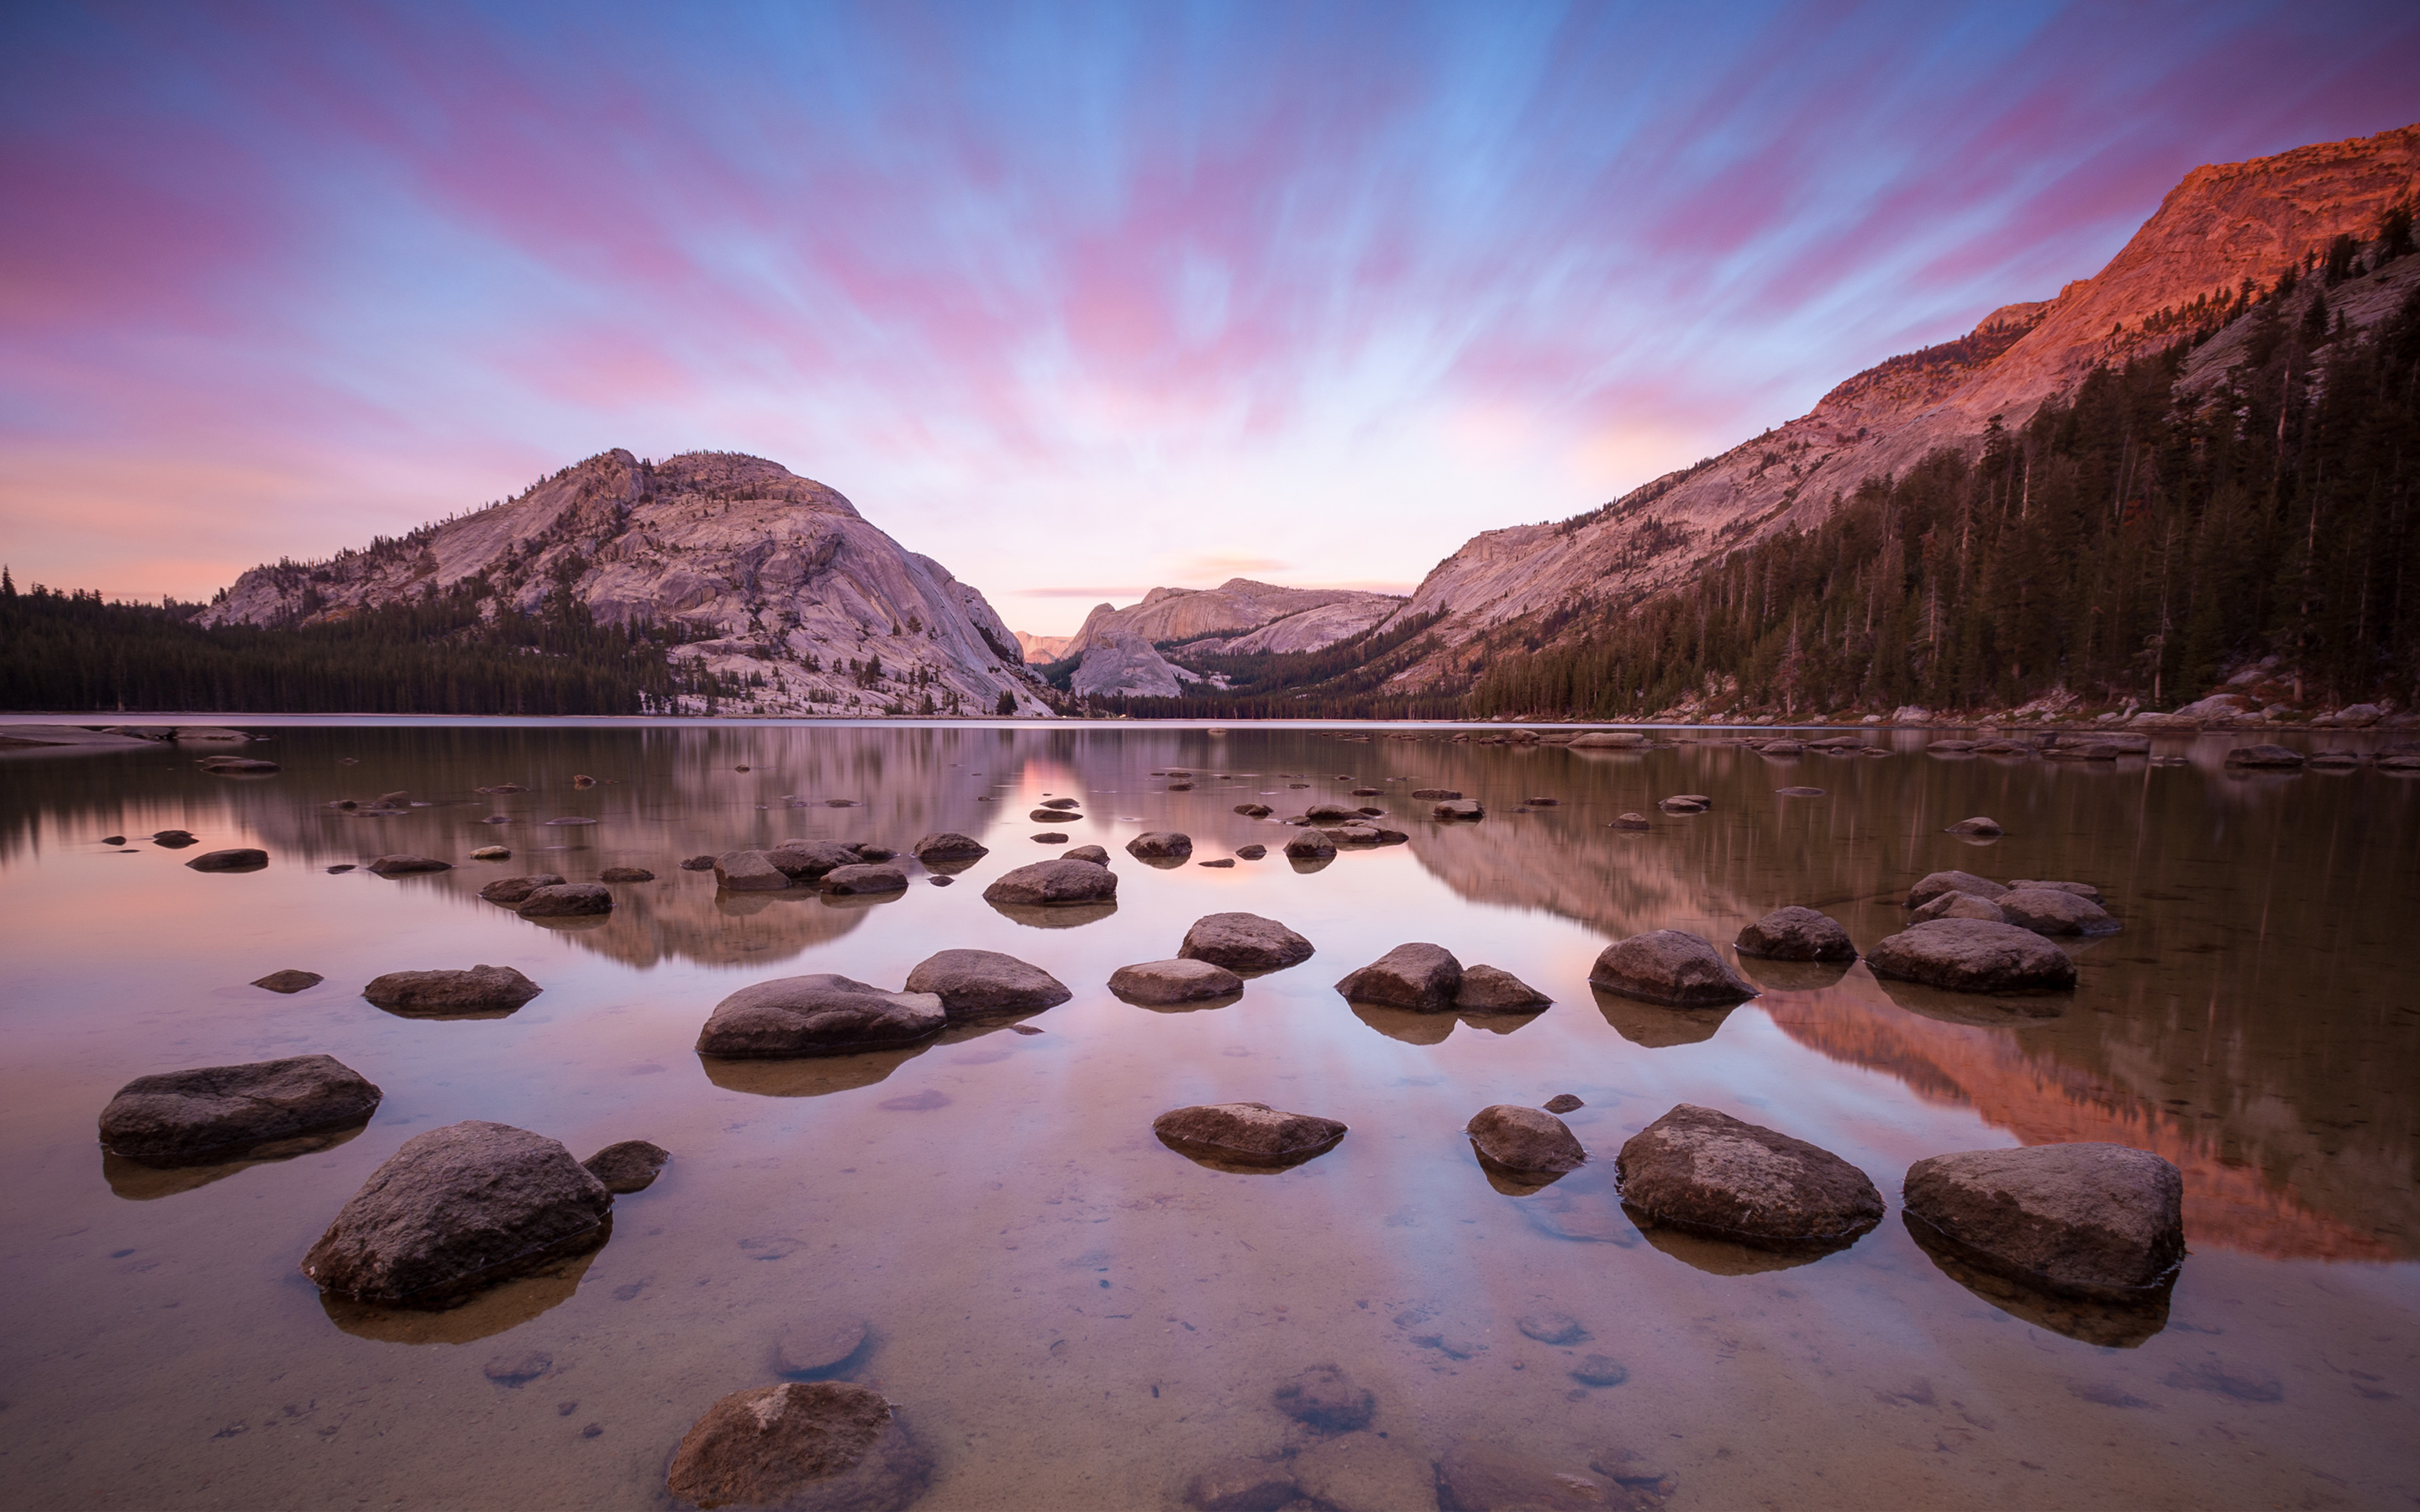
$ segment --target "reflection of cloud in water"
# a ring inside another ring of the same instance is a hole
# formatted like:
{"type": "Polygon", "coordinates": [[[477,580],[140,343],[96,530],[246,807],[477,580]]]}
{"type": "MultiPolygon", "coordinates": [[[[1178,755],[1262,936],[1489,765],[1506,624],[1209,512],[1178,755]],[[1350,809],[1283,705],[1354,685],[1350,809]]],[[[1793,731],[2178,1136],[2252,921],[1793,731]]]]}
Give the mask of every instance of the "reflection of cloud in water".
{"type": "Polygon", "coordinates": [[[411,1345],[468,1343],[506,1332],[571,1299],[585,1273],[603,1248],[603,1243],[542,1271],[489,1288],[456,1307],[438,1311],[386,1307],[321,1294],[322,1305],[331,1321],[342,1332],[369,1340],[411,1345]]]}
{"type": "Polygon", "coordinates": [[[361,1124],[256,1145],[233,1157],[203,1164],[168,1167],[150,1165],[102,1150],[103,1178],[116,1196],[133,1201],[150,1200],[194,1190],[259,1165],[276,1164],[300,1156],[333,1149],[359,1136],[367,1121],[361,1124]]]}

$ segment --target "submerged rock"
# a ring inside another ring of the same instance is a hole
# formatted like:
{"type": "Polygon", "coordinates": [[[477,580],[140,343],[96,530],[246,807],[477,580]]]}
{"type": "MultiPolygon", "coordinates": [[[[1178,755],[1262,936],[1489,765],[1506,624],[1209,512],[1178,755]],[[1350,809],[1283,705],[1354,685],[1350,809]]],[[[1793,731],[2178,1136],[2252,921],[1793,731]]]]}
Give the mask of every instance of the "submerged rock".
{"type": "Polygon", "coordinates": [[[1464,979],[1464,969],[1452,954],[1438,945],[1413,942],[1395,948],[1372,964],[1351,973],[1336,983],[1336,990],[1349,1001],[1366,1002],[1428,1012],[1450,1011],[1464,979]]]}
{"type": "Polygon", "coordinates": [[[646,1140],[627,1140],[609,1145],[581,1164],[612,1193],[624,1196],[643,1191],[652,1184],[671,1157],[670,1152],[646,1140]]]}
{"type": "Polygon", "coordinates": [[[1976,816],[1960,821],[1947,827],[1945,833],[1980,838],[1994,838],[2005,834],[2003,826],[1995,820],[1985,816],[1976,816]]]}
{"type": "Polygon", "coordinates": [[[1813,909],[1793,905],[1775,910],[1744,928],[1736,938],[1735,949],[1742,955],[1772,960],[1845,962],[1856,959],[1856,951],[1845,929],[1832,918],[1813,909]]]}
{"type": "Polygon", "coordinates": [[[325,980],[321,974],[288,967],[254,980],[252,985],[281,994],[294,994],[318,985],[325,980]]]}
{"type": "Polygon", "coordinates": [[[1979,919],[1943,918],[1918,923],[1878,943],[1867,956],[1868,967],[1878,977],[1904,980],[1950,990],[1983,993],[2045,992],[2071,988],[2078,980],[2074,960],[2040,935],[2013,924],[1979,919]]]}
{"type": "Polygon", "coordinates": [[[1567,1314],[1550,1309],[1522,1315],[1516,1319],[1516,1327],[1521,1334],[1535,1341],[1556,1347],[1569,1346],[1588,1340],[1592,1335],[1578,1320],[1567,1314]]]}
{"type": "Polygon", "coordinates": [[[242,872],[262,870],[268,865],[269,856],[265,850],[256,848],[230,848],[206,852],[186,861],[184,865],[190,869],[205,872],[242,872]]]}
{"type": "Polygon", "coordinates": [[[1560,1118],[1544,1110],[1514,1104],[1497,1104],[1481,1110],[1470,1119],[1465,1130],[1481,1155],[1498,1165],[1516,1172],[1564,1173],[1579,1168],[1588,1160],[1582,1146],[1560,1118]]]}
{"type": "Polygon", "coordinates": [[[984,892],[985,901],[996,904],[1060,906],[1114,901],[1119,879],[1106,865],[1064,856],[1016,868],[996,879],[984,892]]]}
{"type": "Polygon", "coordinates": [[[1648,1492],[1628,1487],[1605,1474],[1558,1461],[1535,1458],[1495,1441],[1472,1438],[1458,1442],[1439,1459],[1436,1472],[1441,1502],[1464,1512],[1647,1512],[1663,1504],[1648,1492]]]}
{"type": "Polygon", "coordinates": [[[684,1502],[707,1508],[729,1504],[812,1512],[901,1512],[923,1495],[932,1473],[932,1460],[894,1417],[892,1406],[878,1392],[847,1381],[787,1382],[733,1393],[716,1401],[680,1441],[667,1472],[667,1489],[684,1502]]]}
{"type": "Polygon", "coordinates": [[[1597,959],[1589,980],[1593,987],[1668,1007],[1699,1007],[1737,1003],[1758,995],[1758,989],[1725,963],[1709,941],[1684,931],[1660,930],[1634,935],[1606,948],[1597,959]]]}
{"type": "Polygon", "coordinates": [[[1323,1433],[1350,1433],[1367,1427],[1374,1415],[1375,1396],[1335,1365],[1322,1365],[1304,1370],[1274,1392],[1272,1401],[1284,1415],[1323,1433]]]}
{"type": "Polygon", "coordinates": [[[539,888],[565,884],[566,879],[559,873],[549,872],[496,879],[479,888],[479,897],[491,903],[517,907],[539,888]]]}
{"type": "Polygon", "coordinates": [[[2009,920],[1996,903],[1970,893],[1951,891],[1940,894],[1912,912],[1911,918],[1914,922],[1925,922],[1939,918],[1965,918],[2005,923],[2009,920]]]}
{"type": "Polygon", "coordinates": [[[415,1307],[447,1306],[476,1290],[602,1243],[609,1232],[613,1196],[558,1141],[502,1123],[470,1120],[415,1135],[373,1173],[302,1260],[302,1270],[325,1291],[352,1301],[415,1307]]]}
{"type": "Polygon", "coordinates": [[[1656,1223],[1699,1234],[1766,1246],[1835,1243],[1861,1234],[1881,1219],[1884,1201],[1866,1174],[1819,1147],[1700,1106],[1679,1104],[1625,1143],[1616,1160],[1622,1200],[1656,1223]]]}
{"type": "Polygon", "coordinates": [[[1202,916],[1188,929],[1178,952],[1181,958],[1207,961],[1235,972],[1268,972],[1289,967],[1310,958],[1315,951],[1309,940],[1279,922],[1251,913],[1229,912],[1202,916]]]}
{"type": "Polygon", "coordinates": [[[2123,926],[2094,901],[2061,887],[2011,888],[1995,902],[2008,922],[2044,935],[2094,935],[2117,933],[2123,926]]]}
{"type": "Polygon", "coordinates": [[[1194,845],[1189,836],[1180,832],[1165,831],[1148,831],[1136,836],[1126,843],[1125,848],[1130,855],[1142,859],[1181,859],[1190,856],[1194,845]]]}
{"type": "Polygon", "coordinates": [[[1917,1162],[1907,1172],[1902,1199],[1911,1220],[1928,1226],[1959,1257],[1978,1269],[2061,1294],[2108,1301],[2133,1301],[2171,1281],[2186,1252],[2181,1219],[2181,1176],[2177,1166],[2152,1152],[2107,1143],[2068,1143],[1942,1155],[1917,1162]]]}
{"type": "Polygon", "coordinates": [[[1983,877],[1959,871],[1946,871],[1929,874],[1912,887],[1906,897],[1905,907],[1913,911],[1947,892],[1960,892],[1991,900],[2009,890],[2005,886],[1983,877]]]}
{"type": "Polygon", "coordinates": [[[923,836],[911,848],[911,853],[918,860],[972,858],[987,854],[988,848],[971,838],[956,832],[938,832],[923,836]]]}
{"type": "Polygon", "coordinates": [[[783,1331],[775,1344],[773,1364],[778,1371],[791,1377],[814,1377],[840,1371],[864,1349],[873,1334],[865,1320],[852,1319],[837,1320],[820,1320],[796,1325],[783,1331]]]}
{"type": "Polygon", "coordinates": [[[539,995],[542,989],[516,968],[481,964],[468,969],[438,969],[392,972],[376,978],[363,989],[363,995],[381,1009],[402,1013],[433,1015],[514,1010],[539,995]]]}
{"type": "Polygon", "coordinates": [[[590,916],[609,914],[615,904],[610,889],[600,883],[559,883],[535,888],[517,907],[520,917],[529,918],[590,916]]]}
{"type": "Polygon", "coordinates": [[[743,988],[724,998],[712,1012],[694,1046],[699,1054],[729,1057],[798,1057],[834,1056],[909,1045],[938,1035],[949,1019],[938,995],[892,993],[834,974],[812,974],[772,980],[743,988]]]}
{"type": "Polygon", "coordinates": [[[1651,828],[1651,825],[1644,815],[1635,812],[1624,812],[1609,823],[1608,827],[1619,830],[1631,831],[1644,831],[1651,828]]]}
{"type": "Polygon", "coordinates": [[[939,997],[952,1018],[999,1012],[1040,1011],[1066,1002],[1073,994],[1048,972],[1004,953],[979,949],[954,949],[942,950],[919,964],[907,977],[906,991],[910,994],[931,994],[939,997]]]}
{"type": "Polygon", "coordinates": [[[1202,960],[1175,959],[1125,965],[1115,970],[1108,982],[1111,991],[1127,1001],[1149,1006],[1168,1006],[1213,999],[1242,992],[1244,980],[1223,967],[1202,960]]]}
{"type": "Polygon", "coordinates": [[[861,863],[831,869],[818,880],[817,886],[824,893],[842,896],[876,894],[904,891],[908,886],[908,878],[904,871],[892,865],[875,863],[861,863]]]}
{"type": "Polygon", "coordinates": [[[604,868],[599,874],[601,882],[623,884],[646,882],[656,880],[656,873],[645,868],[623,866],[604,868]]]}
{"type": "Polygon", "coordinates": [[[765,860],[792,881],[819,878],[838,868],[857,864],[871,858],[862,856],[854,848],[830,841],[790,840],[763,854],[765,860]]]}
{"type": "Polygon", "coordinates": [[[1154,1120],[1153,1131],[1164,1142],[1188,1155],[1207,1155],[1232,1164],[1282,1167],[1311,1159],[1333,1148],[1348,1131],[1343,1123],[1314,1116],[1276,1110],[1264,1103],[1249,1102],[1188,1106],[1166,1112],[1154,1120]]]}
{"type": "Polygon", "coordinates": [[[1451,1006],[1457,1011],[1472,1012],[1532,1012],[1551,1006],[1552,999],[1504,970],[1485,964],[1465,967],[1451,1006]]]}
{"type": "Polygon", "coordinates": [[[381,1089],[330,1056],[311,1055],[254,1063],[203,1068],[138,1077],[121,1088],[100,1116],[101,1143],[110,1153],[154,1166],[207,1164],[229,1152],[269,1142],[365,1122],[380,1103],[381,1089]]]}

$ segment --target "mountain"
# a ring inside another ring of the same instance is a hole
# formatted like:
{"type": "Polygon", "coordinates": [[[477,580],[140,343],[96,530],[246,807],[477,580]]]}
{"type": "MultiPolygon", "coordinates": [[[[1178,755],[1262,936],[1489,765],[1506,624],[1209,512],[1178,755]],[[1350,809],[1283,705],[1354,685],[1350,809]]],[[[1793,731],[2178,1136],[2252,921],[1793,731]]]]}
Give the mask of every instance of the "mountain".
{"type": "Polygon", "coordinates": [[[1067,636],[1038,636],[1023,631],[1014,631],[1015,638],[1023,654],[1023,660],[1030,665],[1043,665],[1061,659],[1067,646],[1074,638],[1067,636]]]}
{"type": "Polygon", "coordinates": [[[1140,602],[1122,610],[1100,603],[1061,650],[1059,659],[1081,658],[1069,683],[1078,695],[1174,697],[1189,685],[1223,687],[1223,678],[1186,664],[1193,657],[1303,654],[1313,652],[1361,634],[1395,614],[1405,603],[1402,597],[1362,591],[1289,588],[1234,577],[1213,590],[1154,587],[1140,602]]]}
{"type": "MultiPolygon", "coordinates": [[[[725,688],[722,712],[772,714],[995,713],[1005,700],[1020,714],[1048,713],[1016,640],[982,595],[932,559],[906,550],[834,490],[760,457],[692,452],[651,464],[618,448],[562,470],[514,499],[318,563],[283,562],[247,571],[197,617],[201,626],[309,627],[423,602],[473,600],[482,619],[568,613],[660,643],[674,667],[714,673],[725,688]]],[[[664,712],[688,712],[695,698],[682,697],[664,712]]]]}
{"type": "MultiPolygon", "coordinates": [[[[1807,415],[1569,520],[1481,532],[1437,564],[1400,612],[1440,615],[1434,651],[1396,680],[1406,687],[1453,682],[1481,656],[1476,641],[1495,628],[1621,607],[1689,579],[1706,561],[1790,530],[1811,530],[1867,481],[1904,476],[1926,456],[1944,449],[1978,456],[1993,417],[2013,430],[2045,405],[2072,397],[2095,367],[2119,367],[2244,313],[2247,291],[2374,235],[2389,209],[2420,194],[2420,125],[2364,139],[2314,146],[2251,162],[2194,169],[2105,268],[2043,301],[2010,304],[1993,312],[1964,337],[1882,363],[1835,387],[1807,415]]],[[[2365,308],[2374,320],[2388,303],[2382,294],[2365,308]]]]}

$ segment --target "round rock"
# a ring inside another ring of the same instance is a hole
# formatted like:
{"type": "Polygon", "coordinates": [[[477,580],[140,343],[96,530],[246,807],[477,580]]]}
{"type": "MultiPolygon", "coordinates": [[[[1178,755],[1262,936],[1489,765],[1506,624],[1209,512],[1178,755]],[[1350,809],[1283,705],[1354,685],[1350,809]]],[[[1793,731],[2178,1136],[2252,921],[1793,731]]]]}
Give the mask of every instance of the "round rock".
{"type": "Polygon", "coordinates": [[[1338,1121],[1310,1115],[1275,1110],[1265,1103],[1249,1102],[1189,1106],[1166,1112],[1154,1120],[1153,1131],[1163,1142],[1188,1155],[1205,1155],[1234,1164],[1272,1166],[1290,1165],[1326,1152],[1341,1141],[1348,1127],[1338,1121]]]}
{"type": "Polygon", "coordinates": [[[610,914],[614,906],[612,891],[601,883],[564,883],[541,887],[532,891],[518,906],[517,913],[524,918],[593,916],[610,914]]]}
{"type": "Polygon", "coordinates": [[[1063,856],[1016,868],[996,879],[984,892],[985,901],[995,904],[1061,906],[1113,901],[1117,892],[1118,877],[1104,864],[1063,856]]]}
{"type": "Polygon", "coordinates": [[[1073,995],[1069,989],[1047,971],[1002,952],[968,949],[944,949],[922,962],[908,974],[905,990],[910,994],[930,994],[939,998],[947,1014],[953,1018],[1000,1012],[1041,1011],[1066,1001],[1073,995]]]}
{"type": "Polygon", "coordinates": [[[2059,887],[2011,888],[1995,902],[2008,922],[2044,935],[2095,935],[2116,933],[2123,926],[2094,901],[2059,887]]]}
{"type": "Polygon", "coordinates": [[[836,974],[810,974],[760,982],[735,992],[716,1006],[694,1046],[699,1054],[729,1057],[797,1057],[835,1056],[909,1045],[938,1035],[949,1021],[939,997],[929,994],[890,993],[836,974]]]}
{"type": "Polygon", "coordinates": [[[1676,930],[1661,930],[1637,934],[1607,947],[1597,959],[1589,980],[1592,985],[1621,995],[1671,1007],[1698,1007],[1733,1004],[1758,995],[1758,990],[1723,961],[1712,943],[1698,935],[1676,930]]]}
{"type": "Polygon", "coordinates": [[[1279,922],[1251,913],[1229,912],[1202,916],[1188,929],[1178,952],[1180,958],[1207,961],[1235,972],[1267,972],[1290,967],[1310,958],[1315,951],[1309,940],[1279,922]]]}
{"type": "Polygon", "coordinates": [[[1194,846],[1190,837],[1180,832],[1165,831],[1148,831],[1136,836],[1126,843],[1125,848],[1129,854],[1139,858],[1182,859],[1190,856],[1194,846]]]}
{"type": "Polygon", "coordinates": [[[1284,847],[1284,853],[1291,860],[1321,860],[1333,858],[1338,854],[1335,840],[1324,831],[1307,828],[1288,840],[1284,847]]]}
{"type": "Polygon", "coordinates": [[[550,872],[503,878],[490,882],[480,888],[479,896],[488,902],[517,907],[540,888],[565,884],[566,879],[560,874],[550,872]]]}
{"type": "Polygon", "coordinates": [[[2056,1293],[2119,1302],[2139,1298],[2169,1282],[2186,1253],[2181,1220],[2181,1176],[2177,1166],[2155,1153],[2108,1143],[2066,1143],[1940,1155],[1917,1162],[1908,1171],[1903,1191],[1904,1210],[1962,1258],[1980,1269],[2056,1293]]]}
{"type": "Polygon", "coordinates": [[[2043,936],[2013,924],[1979,919],[1944,918],[1920,922],[1878,943],[1867,956],[1868,966],[1876,976],[1904,980],[1948,990],[1982,993],[2058,992],[2074,986],[2078,977],[2075,962],[2043,936]]]}
{"type": "Polygon", "coordinates": [[[241,872],[262,870],[268,865],[269,856],[265,850],[256,848],[229,848],[206,852],[189,859],[183,864],[190,869],[206,872],[241,872]]]}
{"type": "Polygon", "coordinates": [[[515,1010],[539,994],[543,989],[516,968],[481,964],[468,969],[436,969],[388,973],[376,978],[363,988],[363,995],[380,1008],[399,1013],[434,1015],[515,1010]]]}
{"type": "Polygon", "coordinates": [[[908,878],[904,871],[894,866],[876,863],[861,863],[831,869],[820,878],[817,885],[824,893],[837,895],[865,895],[904,891],[908,886],[908,878]]]}
{"type": "Polygon", "coordinates": [[[1482,1012],[1533,1012],[1551,1006],[1552,999],[1508,972],[1491,965],[1480,964],[1465,968],[1452,1005],[1459,1011],[1482,1012]]]}
{"type": "Polygon", "coordinates": [[[1109,990],[1129,1002],[1151,1006],[1167,1006],[1207,1000],[1240,993],[1245,986],[1242,977],[1207,961],[1177,959],[1131,964],[1118,968],[1109,980],[1109,990]]]}
{"type": "Polygon", "coordinates": [[[656,875],[651,870],[636,867],[617,866],[604,869],[599,874],[601,882],[622,884],[645,882],[655,880],[656,875]]]}
{"type": "Polygon", "coordinates": [[[818,878],[838,868],[857,864],[867,858],[852,848],[831,841],[789,840],[771,850],[763,853],[765,859],[790,880],[818,878]]]}
{"type": "Polygon", "coordinates": [[[719,887],[731,891],[759,891],[779,890],[789,886],[791,877],[773,862],[766,852],[755,850],[736,850],[714,856],[713,866],[719,887]]]}
{"type": "Polygon", "coordinates": [[[471,1292],[596,1246],[607,1238],[613,1196],[558,1141],[502,1123],[470,1120],[415,1135],[373,1173],[302,1260],[302,1270],[325,1291],[355,1301],[419,1307],[444,1306],[471,1292]]]}
{"type": "Polygon", "coordinates": [[[1243,816],[1252,818],[1268,818],[1274,810],[1269,806],[1253,803],[1246,803],[1234,807],[1233,811],[1243,816]]]}
{"type": "Polygon", "coordinates": [[[1469,1120],[1466,1131],[1480,1154],[1494,1164],[1512,1171],[1562,1173],[1576,1169],[1588,1160],[1584,1149],[1561,1119],[1542,1109],[1514,1104],[1497,1104],[1483,1109],[1469,1120]]]}
{"type": "Polygon", "coordinates": [[[1704,1107],[1684,1103],[1675,1107],[1625,1143],[1616,1160],[1622,1201],[1660,1224],[1687,1231],[1764,1246],[1830,1243],[1852,1238],[1877,1223],[1885,1211],[1882,1197],[1865,1173],[1819,1147],[1704,1107]]]}
{"type": "Polygon", "coordinates": [[[646,1140],[627,1140],[609,1145],[581,1164],[612,1193],[625,1195],[643,1191],[652,1184],[672,1156],[669,1151],[646,1140]]]}
{"type": "Polygon", "coordinates": [[[1063,853],[1062,858],[1085,861],[1105,867],[1109,864],[1110,856],[1104,847],[1094,844],[1087,844],[1074,847],[1063,853]]]}
{"type": "Polygon", "coordinates": [[[381,1101],[381,1089],[331,1057],[313,1055],[254,1063],[196,1069],[138,1077],[121,1088],[100,1116],[101,1142],[109,1152],[153,1166],[204,1164],[247,1147],[365,1122],[381,1101]]]}
{"type": "Polygon", "coordinates": [[[695,1505],[830,1509],[836,1512],[900,1512],[922,1495],[931,1476],[931,1460],[893,1418],[891,1405],[879,1393],[851,1382],[788,1382],[737,1392],[721,1398],[685,1433],[672,1458],[665,1484],[674,1496],[695,1505]]]}
{"type": "Polygon", "coordinates": [[[1426,943],[1409,943],[1395,948],[1374,962],[1347,975],[1335,987],[1348,1000],[1429,1012],[1452,1011],[1464,979],[1464,970],[1457,959],[1441,946],[1426,943]]]}
{"type": "Polygon", "coordinates": [[[1776,960],[1845,962],[1856,959],[1854,947],[1843,926],[1815,909],[1793,905],[1774,910],[1740,931],[1734,945],[1741,955],[1776,960]]]}
{"type": "Polygon", "coordinates": [[[938,832],[923,836],[911,848],[911,852],[919,860],[973,858],[987,854],[988,848],[968,836],[954,832],[938,832]]]}
{"type": "Polygon", "coordinates": [[[1913,911],[1946,892],[1961,892],[1991,900],[2009,890],[2005,886],[1983,877],[1959,871],[1947,871],[1929,874],[1911,888],[1905,902],[1906,908],[1913,911]]]}

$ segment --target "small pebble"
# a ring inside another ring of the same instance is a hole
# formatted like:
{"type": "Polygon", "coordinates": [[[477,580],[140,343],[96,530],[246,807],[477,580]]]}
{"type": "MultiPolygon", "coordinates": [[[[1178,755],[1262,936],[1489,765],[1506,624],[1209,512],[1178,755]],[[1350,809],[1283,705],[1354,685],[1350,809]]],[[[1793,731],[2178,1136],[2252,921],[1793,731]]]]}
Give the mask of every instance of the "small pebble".
{"type": "Polygon", "coordinates": [[[1587,1386],[1605,1387],[1619,1385],[1628,1379],[1627,1367],[1611,1357],[1601,1354],[1591,1354],[1585,1357],[1571,1373],[1573,1379],[1587,1386]]]}
{"type": "Polygon", "coordinates": [[[1582,1099],[1573,1094],[1565,1093],[1557,1095],[1543,1104],[1545,1111],[1560,1114],[1577,1109],[1586,1105],[1582,1099]]]}

